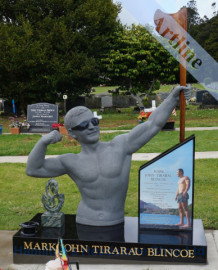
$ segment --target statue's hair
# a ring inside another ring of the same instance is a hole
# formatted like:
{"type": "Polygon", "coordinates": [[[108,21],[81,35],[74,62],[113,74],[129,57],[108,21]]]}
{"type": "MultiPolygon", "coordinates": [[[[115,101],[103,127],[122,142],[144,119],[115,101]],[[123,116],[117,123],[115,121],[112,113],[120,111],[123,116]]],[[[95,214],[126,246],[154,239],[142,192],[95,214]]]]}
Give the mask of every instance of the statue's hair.
{"type": "Polygon", "coordinates": [[[68,111],[64,118],[64,124],[67,130],[71,129],[74,125],[73,125],[75,121],[75,118],[87,111],[89,110],[89,109],[83,106],[78,106],[76,107],[75,107],[68,111]]]}
{"type": "Polygon", "coordinates": [[[181,168],[179,168],[178,171],[180,171],[184,176],[184,170],[181,168]]]}

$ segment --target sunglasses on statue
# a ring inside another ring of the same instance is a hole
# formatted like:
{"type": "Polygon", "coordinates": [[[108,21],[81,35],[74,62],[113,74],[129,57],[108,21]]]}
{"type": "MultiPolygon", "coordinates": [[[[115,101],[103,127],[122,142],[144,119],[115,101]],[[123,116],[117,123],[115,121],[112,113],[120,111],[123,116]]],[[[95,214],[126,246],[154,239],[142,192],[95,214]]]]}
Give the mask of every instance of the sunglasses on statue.
{"type": "Polygon", "coordinates": [[[95,126],[97,126],[99,123],[99,119],[97,118],[92,118],[92,119],[85,121],[76,126],[70,129],[73,130],[79,130],[81,131],[87,129],[90,123],[90,122],[95,126]]]}

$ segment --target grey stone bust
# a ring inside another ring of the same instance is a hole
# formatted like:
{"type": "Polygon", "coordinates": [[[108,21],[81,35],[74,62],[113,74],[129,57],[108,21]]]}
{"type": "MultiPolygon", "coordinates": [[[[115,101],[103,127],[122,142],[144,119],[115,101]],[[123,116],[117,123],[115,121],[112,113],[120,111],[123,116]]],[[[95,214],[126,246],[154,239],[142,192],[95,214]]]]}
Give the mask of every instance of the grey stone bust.
{"type": "Polygon", "coordinates": [[[45,159],[46,149],[49,144],[53,144],[61,140],[62,136],[58,131],[54,131],[42,137],[37,143],[31,152],[28,159],[26,172],[29,176],[38,177],[56,177],[64,174],[68,174],[76,184],[81,194],[81,200],[78,207],[76,217],[76,222],[84,225],[107,226],[118,224],[124,222],[124,207],[129,181],[129,177],[132,154],[148,142],[152,137],[156,135],[166,122],[179,99],[179,93],[183,89],[187,100],[190,96],[190,87],[181,87],[177,86],[171,93],[163,103],[154,111],[146,122],[135,127],[127,134],[120,135],[108,142],[100,142],[98,121],[94,119],[92,113],[88,108],[80,106],[72,109],[65,115],[65,125],[70,136],[71,136],[80,142],[82,148],[79,154],[70,153],[61,155],[56,158],[51,158],[45,159]]]}

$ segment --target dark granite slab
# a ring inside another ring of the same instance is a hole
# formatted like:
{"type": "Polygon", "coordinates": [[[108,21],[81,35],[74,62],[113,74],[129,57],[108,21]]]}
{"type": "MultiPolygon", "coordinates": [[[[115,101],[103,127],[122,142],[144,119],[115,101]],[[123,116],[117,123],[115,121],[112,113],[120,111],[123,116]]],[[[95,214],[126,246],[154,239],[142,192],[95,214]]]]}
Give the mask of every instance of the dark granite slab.
{"type": "MultiPolygon", "coordinates": [[[[140,263],[147,261],[181,263],[206,263],[207,259],[207,246],[203,226],[201,220],[194,220],[193,227],[193,232],[150,230],[138,230],[138,218],[134,217],[126,217],[123,224],[107,227],[99,227],[76,224],[75,219],[75,215],[65,215],[65,225],[61,228],[43,228],[39,227],[38,231],[35,237],[25,237],[21,235],[21,230],[16,233],[13,238],[13,243],[14,263],[35,263],[41,264],[55,258],[55,249],[58,237],[63,238],[64,245],[69,257],[70,262],[78,261],[82,263],[140,263]]],[[[32,220],[41,223],[41,214],[37,214],[32,220]]]]}

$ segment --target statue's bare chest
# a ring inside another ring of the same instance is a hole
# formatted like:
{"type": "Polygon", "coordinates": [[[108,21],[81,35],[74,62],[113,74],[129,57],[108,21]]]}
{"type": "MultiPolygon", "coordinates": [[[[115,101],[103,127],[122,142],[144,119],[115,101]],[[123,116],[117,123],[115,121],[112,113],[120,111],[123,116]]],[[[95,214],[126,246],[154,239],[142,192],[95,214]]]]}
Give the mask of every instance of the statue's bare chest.
{"type": "Polygon", "coordinates": [[[89,182],[96,181],[96,179],[102,178],[106,179],[111,180],[118,177],[122,174],[125,161],[125,157],[121,150],[115,148],[111,149],[111,147],[107,147],[102,151],[97,153],[91,154],[79,154],[77,158],[70,163],[68,161],[68,168],[70,176],[76,181],[89,182]]]}

